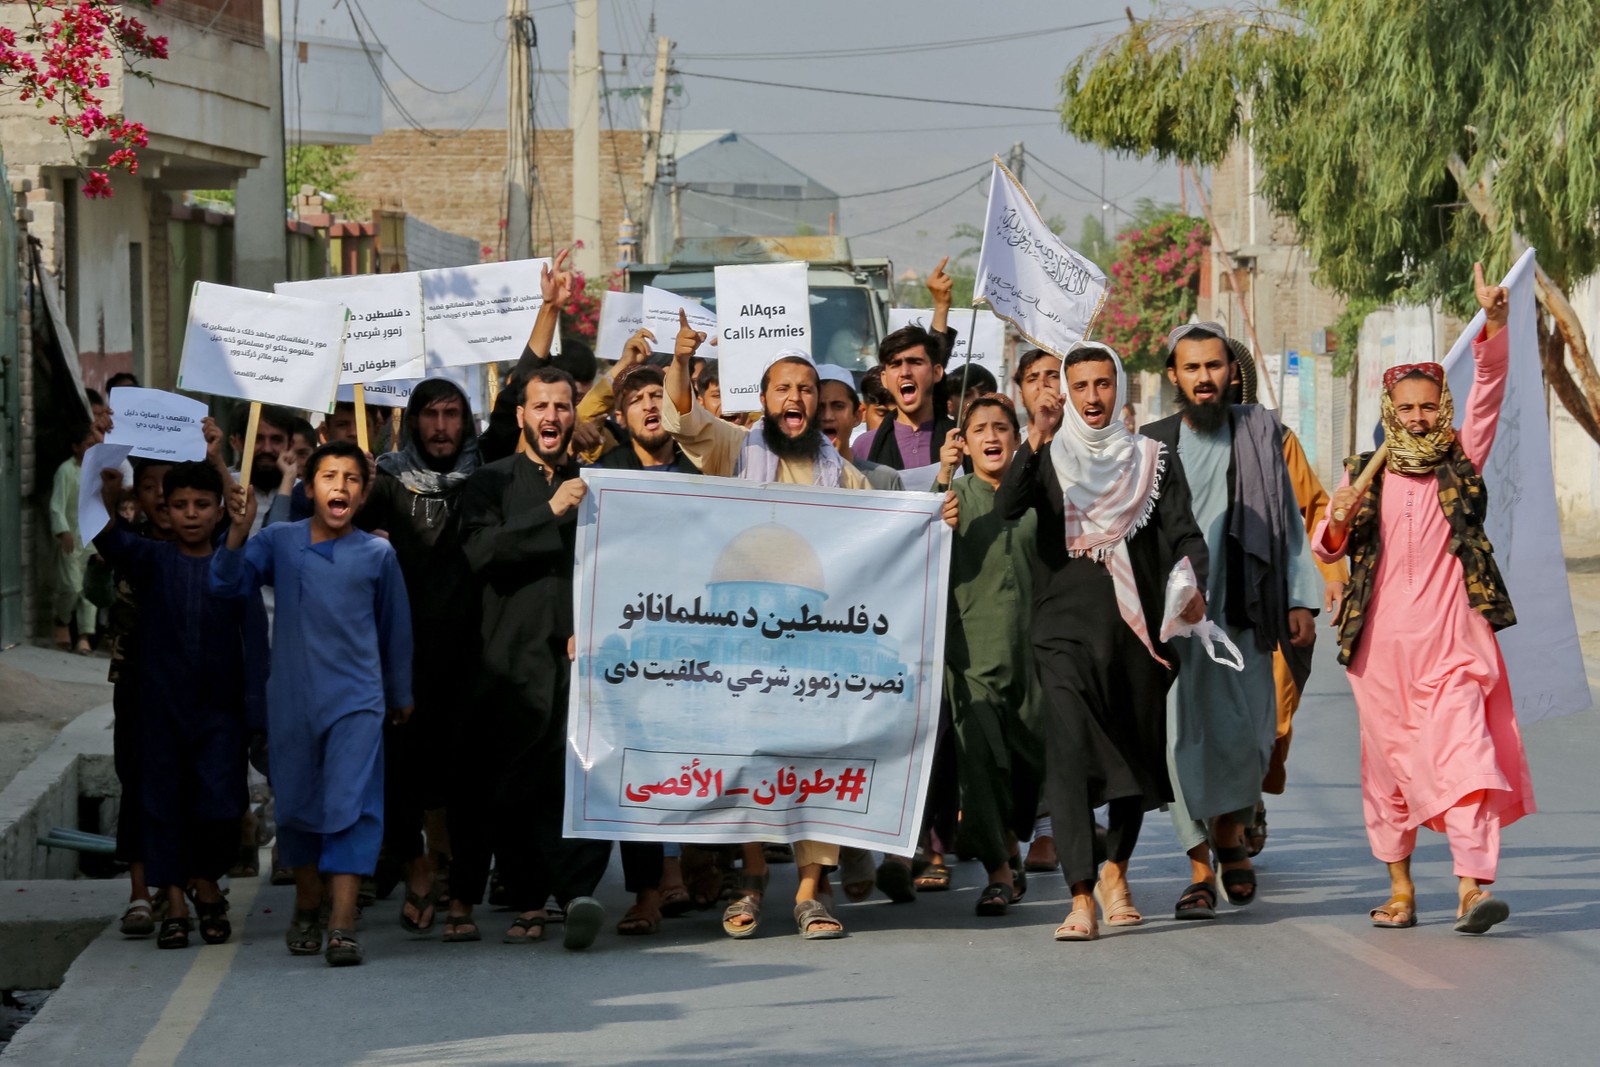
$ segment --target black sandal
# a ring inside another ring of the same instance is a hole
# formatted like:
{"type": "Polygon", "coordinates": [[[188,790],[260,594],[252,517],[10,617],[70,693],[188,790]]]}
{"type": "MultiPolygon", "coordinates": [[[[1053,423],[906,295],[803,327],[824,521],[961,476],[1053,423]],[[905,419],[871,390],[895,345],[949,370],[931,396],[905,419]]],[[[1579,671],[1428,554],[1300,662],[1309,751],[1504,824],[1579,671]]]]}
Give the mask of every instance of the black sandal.
{"type": "Polygon", "coordinates": [[[1013,853],[1008,860],[1008,866],[1012,873],[1013,878],[1011,903],[1015,904],[1021,901],[1027,890],[1027,871],[1019,853],[1013,853]]]}
{"type": "Polygon", "coordinates": [[[1268,830],[1266,814],[1264,803],[1258,802],[1253,821],[1243,828],[1245,843],[1249,858],[1254,858],[1264,849],[1268,836],[1268,830]]]}
{"type": "Polygon", "coordinates": [[[352,966],[362,964],[365,954],[351,931],[336,929],[329,931],[327,947],[324,954],[328,965],[334,967],[352,966]]]}
{"type": "Polygon", "coordinates": [[[226,917],[228,913],[228,903],[224,898],[208,903],[192,897],[198,921],[200,935],[206,944],[215,945],[226,943],[231,938],[232,928],[230,920],[226,917]]]}
{"type": "Polygon", "coordinates": [[[502,937],[502,942],[508,944],[531,944],[538,943],[543,941],[544,928],[547,922],[547,916],[536,916],[529,918],[519,917],[513,920],[508,930],[502,937]],[[513,936],[510,931],[519,930],[524,932],[519,936],[513,936]],[[531,936],[536,928],[540,932],[538,937],[531,936]]]}
{"type": "Polygon", "coordinates": [[[323,932],[324,926],[320,908],[301,909],[296,907],[285,937],[286,944],[291,956],[307,956],[319,954],[323,949],[323,932]]]}
{"type": "Polygon", "coordinates": [[[168,917],[161,924],[156,943],[158,949],[183,949],[189,947],[190,941],[189,934],[193,927],[190,919],[186,916],[179,918],[168,917]]]}
{"type": "MultiPolygon", "coordinates": [[[[1220,870],[1220,878],[1224,893],[1229,903],[1235,906],[1245,906],[1255,901],[1257,881],[1253,867],[1244,869],[1220,870]]],[[[1224,863],[1244,862],[1249,860],[1248,848],[1242,846],[1214,848],[1214,852],[1219,866],[1224,863]]]]}
{"type": "Polygon", "coordinates": [[[404,897],[404,901],[400,914],[400,926],[414,935],[425,935],[431,932],[436,922],[438,901],[435,892],[431,890],[425,894],[416,894],[407,887],[404,897]],[[407,916],[403,908],[408,905],[414,908],[419,919],[431,909],[434,914],[423,924],[407,916]]]}
{"type": "Polygon", "coordinates": [[[1180,897],[1175,907],[1174,916],[1175,920],[1212,920],[1216,918],[1217,895],[1215,887],[1211,882],[1196,882],[1189,885],[1180,897]]]}
{"type": "Polygon", "coordinates": [[[989,885],[980,893],[975,910],[978,916],[1002,916],[1006,914],[1009,906],[1014,902],[1015,896],[1012,887],[1004,883],[994,883],[989,885]]]}

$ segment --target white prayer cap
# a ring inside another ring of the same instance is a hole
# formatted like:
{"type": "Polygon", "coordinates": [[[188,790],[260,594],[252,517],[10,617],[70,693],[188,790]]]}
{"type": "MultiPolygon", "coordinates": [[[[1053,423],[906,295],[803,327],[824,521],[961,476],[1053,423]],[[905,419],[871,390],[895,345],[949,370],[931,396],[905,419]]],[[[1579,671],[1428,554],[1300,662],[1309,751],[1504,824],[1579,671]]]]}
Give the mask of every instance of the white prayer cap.
{"type": "Polygon", "coordinates": [[[819,379],[823,381],[833,381],[841,383],[853,390],[856,389],[856,384],[852,375],[845,369],[835,364],[822,364],[817,367],[819,379]]]}
{"type": "Polygon", "coordinates": [[[774,363],[787,359],[800,359],[815,367],[816,363],[812,356],[806,351],[795,348],[787,348],[778,351],[768,360],[763,370],[769,369],[774,363]]]}

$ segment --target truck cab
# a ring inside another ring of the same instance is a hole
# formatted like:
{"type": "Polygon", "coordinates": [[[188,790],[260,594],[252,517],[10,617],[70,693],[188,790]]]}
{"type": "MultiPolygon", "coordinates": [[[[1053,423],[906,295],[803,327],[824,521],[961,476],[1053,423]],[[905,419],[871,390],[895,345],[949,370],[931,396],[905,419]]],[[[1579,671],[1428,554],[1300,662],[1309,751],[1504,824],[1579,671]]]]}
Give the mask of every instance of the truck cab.
{"type": "Polygon", "coordinates": [[[697,299],[714,312],[716,308],[714,266],[806,261],[812,335],[812,356],[816,362],[836,364],[859,376],[877,365],[877,346],[886,332],[887,311],[892,301],[892,267],[888,258],[852,259],[846,238],[822,236],[685,238],[676,242],[669,264],[632,265],[625,269],[627,290],[639,293],[647,284],[697,299]]]}

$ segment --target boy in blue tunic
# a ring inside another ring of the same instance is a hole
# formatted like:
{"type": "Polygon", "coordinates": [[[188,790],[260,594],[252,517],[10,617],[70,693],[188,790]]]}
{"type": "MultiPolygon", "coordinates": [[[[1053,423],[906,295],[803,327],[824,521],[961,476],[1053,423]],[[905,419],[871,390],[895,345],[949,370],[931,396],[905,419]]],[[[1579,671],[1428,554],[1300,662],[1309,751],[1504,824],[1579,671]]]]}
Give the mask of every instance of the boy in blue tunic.
{"type": "Polygon", "coordinates": [[[360,964],[363,952],[354,935],[359,881],[376,868],[383,833],[383,726],[386,710],[402,724],[411,712],[412,631],[404,580],[389,542],[358,529],[351,523],[369,487],[367,457],[353,443],[333,442],[316,449],[305,462],[305,478],[315,512],[310,519],[268,526],[245,542],[256,508],[255,494],[234,490],[229,501],[233,520],[226,546],[213,559],[212,588],[223,595],[244,596],[268,584],[275,589],[275,612],[267,709],[270,769],[277,807],[279,855],[296,877],[296,909],[286,939],[292,955],[313,955],[323,950],[321,907],[329,905],[326,959],[333,966],[360,964]]]}
{"type": "MultiPolygon", "coordinates": [[[[246,757],[250,731],[265,729],[264,672],[255,668],[266,642],[266,618],[259,592],[237,600],[214,595],[209,582],[216,529],[223,515],[223,481],[215,467],[197,461],[167,467],[161,486],[172,540],[142,538],[122,519],[95,537],[95,548],[133,589],[142,641],[135,665],[140,795],[128,801],[143,808],[145,874],[150,885],[166,887],[169,909],[157,939],[159,949],[187,948],[191,927],[184,892],[192,894],[203,940],[211,945],[226,942],[232,932],[218,880],[236,858],[239,820],[248,807],[246,757]]],[[[113,514],[121,494],[121,472],[111,471],[101,490],[113,514]]]]}

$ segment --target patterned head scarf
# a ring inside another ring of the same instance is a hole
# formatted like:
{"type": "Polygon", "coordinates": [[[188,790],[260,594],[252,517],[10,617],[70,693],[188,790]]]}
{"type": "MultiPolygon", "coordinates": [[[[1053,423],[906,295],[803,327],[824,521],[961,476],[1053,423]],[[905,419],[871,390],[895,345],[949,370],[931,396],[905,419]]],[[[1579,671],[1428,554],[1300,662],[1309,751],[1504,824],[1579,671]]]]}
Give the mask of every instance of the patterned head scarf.
{"type": "Polygon", "coordinates": [[[1384,392],[1381,398],[1381,419],[1388,448],[1387,468],[1396,473],[1410,475],[1427,475],[1448,456],[1456,440],[1453,401],[1443,367],[1434,362],[1395,366],[1384,373],[1384,392]],[[1397,383],[1415,373],[1438,383],[1441,391],[1438,420],[1433,430],[1423,435],[1414,435],[1404,426],[1395,409],[1391,392],[1397,383]]]}

